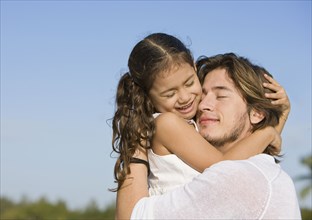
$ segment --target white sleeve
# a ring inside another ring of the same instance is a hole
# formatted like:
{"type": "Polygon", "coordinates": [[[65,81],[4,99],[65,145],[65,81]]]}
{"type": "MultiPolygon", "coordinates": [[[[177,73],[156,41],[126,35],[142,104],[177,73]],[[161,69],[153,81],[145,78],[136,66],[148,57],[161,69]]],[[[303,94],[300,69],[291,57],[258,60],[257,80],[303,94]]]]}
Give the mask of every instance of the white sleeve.
{"type": "Polygon", "coordinates": [[[266,179],[259,170],[245,161],[223,161],[208,168],[191,182],[170,192],[159,196],[144,198],[137,203],[132,214],[132,219],[223,219],[258,219],[261,215],[268,201],[269,187],[266,179]]]}

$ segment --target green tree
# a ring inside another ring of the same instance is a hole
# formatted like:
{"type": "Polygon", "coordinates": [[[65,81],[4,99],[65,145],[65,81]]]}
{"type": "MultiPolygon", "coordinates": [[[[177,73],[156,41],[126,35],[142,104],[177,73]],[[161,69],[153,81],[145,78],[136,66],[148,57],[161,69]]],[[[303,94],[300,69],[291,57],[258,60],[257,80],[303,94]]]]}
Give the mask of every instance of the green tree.
{"type": "Polygon", "coordinates": [[[107,206],[103,214],[103,219],[107,220],[110,219],[115,219],[115,203],[110,204],[112,205],[107,206]]]}
{"type": "Polygon", "coordinates": [[[307,195],[311,192],[312,192],[312,155],[308,155],[308,156],[302,158],[301,160],[301,164],[309,168],[309,173],[304,175],[299,176],[294,180],[301,181],[308,181],[308,184],[301,190],[300,195],[301,198],[306,198],[307,195]]]}
{"type": "MultiPolygon", "coordinates": [[[[65,202],[61,201],[60,201],[55,204],[50,203],[45,197],[40,198],[37,202],[31,202],[27,200],[23,199],[18,203],[10,206],[6,206],[3,208],[3,212],[1,212],[1,219],[31,219],[38,220],[50,218],[50,219],[61,220],[65,219],[68,214],[67,208],[65,202]]],[[[1,199],[1,203],[5,200],[1,199]]]]}
{"type": "Polygon", "coordinates": [[[55,203],[51,203],[44,197],[41,198],[34,202],[29,200],[24,196],[19,202],[15,202],[10,199],[6,197],[1,197],[0,200],[0,219],[3,220],[68,220],[103,220],[114,219],[115,212],[115,208],[113,204],[110,205],[104,209],[100,209],[95,201],[96,200],[91,200],[89,204],[84,209],[70,210],[68,209],[65,201],[60,200],[55,203]]]}
{"type": "MultiPolygon", "coordinates": [[[[302,189],[300,193],[300,197],[303,199],[307,197],[312,190],[312,155],[310,155],[303,157],[300,162],[302,163],[301,164],[307,167],[308,167],[309,171],[307,174],[299,176],[295,178],[295,181],[306,181],[308,184],[302,189]]],[[[307,208],[301,208],[301,210],[302,220],[311,220],[312,218],[312,210],[307,208]]]]}

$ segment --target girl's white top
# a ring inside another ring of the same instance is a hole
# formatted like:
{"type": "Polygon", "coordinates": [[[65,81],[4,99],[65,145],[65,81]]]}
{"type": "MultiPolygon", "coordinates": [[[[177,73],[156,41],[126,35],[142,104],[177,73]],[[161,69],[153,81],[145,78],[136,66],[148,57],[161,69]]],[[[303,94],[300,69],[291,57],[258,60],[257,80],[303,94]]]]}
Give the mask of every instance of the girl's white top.
{"type": "MultiPolygon", "coordinates": [[[[176,155],[172,154],[162,156],[154,153],[152,149],[148,149],[148,158],[150,166],[150,174],[148,178],[149,182],[149,195],[159,195],[172,190],[189,182],[196,176],[200,173],[195,170],[185,163],[179,158],[176,155]]],[[[197,126],[194,120],[190,120],[187,122],[193,125],[198,132],[197,126]]],[[[153,118],[156,118],[160,113],[156,113],[153,118]]]]}

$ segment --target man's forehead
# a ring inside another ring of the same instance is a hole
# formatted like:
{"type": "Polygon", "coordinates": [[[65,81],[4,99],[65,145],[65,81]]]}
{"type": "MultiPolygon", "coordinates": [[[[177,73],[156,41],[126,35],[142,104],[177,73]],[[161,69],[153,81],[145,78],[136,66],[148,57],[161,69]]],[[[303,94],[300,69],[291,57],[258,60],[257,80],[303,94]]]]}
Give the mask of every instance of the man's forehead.
{"type": "Polygon", "coordinates": [[[232,79],[229,77],[225,69],[216,69],[211,71],[205,76],[205,78],[202,87],[207,90],[214,88],[219,88],[226,87],[233,88],[234,86],[232,79]]]}

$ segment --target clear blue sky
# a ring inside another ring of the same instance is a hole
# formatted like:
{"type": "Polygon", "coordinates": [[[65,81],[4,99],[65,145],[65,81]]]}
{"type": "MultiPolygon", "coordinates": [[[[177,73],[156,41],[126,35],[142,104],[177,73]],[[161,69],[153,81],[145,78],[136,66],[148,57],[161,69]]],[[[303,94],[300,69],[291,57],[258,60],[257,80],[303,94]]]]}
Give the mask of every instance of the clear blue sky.
{"type": "MultiPolygon", "coordinates": [[[[284,159],[281,165],[292,177],[308,173],[308,169],[302,166],[299,161],[302,157],[311,153],[311,1],[5,1],[1,0],[1,195],[5,195],[17,200],[24,194],[33,199],[45,196],[52,201],[63,199],[72,207],[82,207],[93,199],[102,207],[113,201],[116,195],[106,189],[116,186],[113,181],[113,168],[115,159],[110,157],[111,149],[111,129],[107,122],[113,115],[115,90],[120,76],[127,68],[127,61],[130,51],[136,43],[148,34],[154,32],[164,32],[175,35],[188,45],[196,58],[201,55],[213,55],[226,52],[233,52],[246,57],[268,69],[288,92],[292,105],[291,114],[283,133],[283,147],[284,159]]],[[[298,192],[305,183],[296,182],[295,186],[298,192]]],[[[311,207],[311,202],[301,203],[311,207]]]]}

